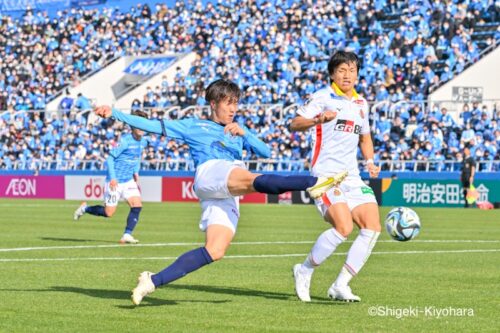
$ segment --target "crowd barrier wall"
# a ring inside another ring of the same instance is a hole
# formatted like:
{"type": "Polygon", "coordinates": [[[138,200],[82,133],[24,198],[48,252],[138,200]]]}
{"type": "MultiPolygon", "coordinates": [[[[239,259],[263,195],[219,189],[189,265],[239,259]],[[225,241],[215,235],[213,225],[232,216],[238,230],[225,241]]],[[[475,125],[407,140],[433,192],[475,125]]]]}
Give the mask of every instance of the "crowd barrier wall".
{"type": "MultiPolygon", "coordinates": [[[[383,206],[451,207],[460,207],[464,205],[462,193],[463,189],[459,180],[460,173],[454,172],[407,172],[391,173],[383,172],[379,178],[369,179],[366,173],[360,174],[366,183],[373,188],[378,203],[383,206]]],[[[29,172],[15,171],[1,171],[0,176],[0,198],[64,199],[69,200],[102,200],[105,186],[105,175],[104,171],[86,172],[65,172],[61,171],[43,172],[36,176],[29,172]]],[[[193,187],[194,177],[193,172],[162,172],[147,171],[141,172],[140,183],[142,198],[144,202],[196,202],[198,199],[193,187]]],[[[474,184],[479,195],[478,201],[488,201],[500,207],[500,173],[476,173],[474,184]]],[[[279,195],[267,195],[259,193],[242,196],[239,202],[244,203],[311,204],[315,203],[305,191],[292,193],[290,192],[279,195]]]]}

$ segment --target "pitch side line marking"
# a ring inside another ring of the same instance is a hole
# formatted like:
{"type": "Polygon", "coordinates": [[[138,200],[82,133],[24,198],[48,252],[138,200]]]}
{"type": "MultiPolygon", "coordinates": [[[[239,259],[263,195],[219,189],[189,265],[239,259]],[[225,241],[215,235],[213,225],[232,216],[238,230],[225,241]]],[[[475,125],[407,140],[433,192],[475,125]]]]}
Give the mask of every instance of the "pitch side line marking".
{"type": "MultiPolygon", "coordinates": [[[[108,261],[139,260],[173,260],[178,258],[176,257],[131,257],[127,258],[121,257],[91,257],[89,258],[31,258],[9,259],[0,259],[0,262],[26,262],[49,261],[108,261]]],[[[500,249],[486,249],[482,250],[453,250],[447,251],[443,250],[431,251],[397,251],[389,252],[391,251],[372,252],[372,255],[411,254],[446,254],[469,253],[485,253],[500,252],[500,249]]],[[[304,253],[305,254],[278,254],[256,255],[236,255],[226,256],[227,259],[241,259],[264,258],[275,258],[298,257],[304,257],[308,255],[304,253]]],[[[341,253],[335,253],[332,255],[347,255],[346,251],[341,253]]]]}
{"type": "MultiPolygon", "coordinates": [[[[85,245],[63,246],[32,247],[10,248],[0,248],[0,252],[8,252],[29,251],[46,250],[69,249],[85,249],[108,248],[121,248],[144,247],[185,246],[197,246],[202,245],[205,243],[185,242],[175,242],[171,243],[151,243],[128,245],[115,244],[99,245],[85,245]]],[[[414,240],[410,243],[500,243],[500,240],[414,240]]],[[[230,245],[268,245],[291,244],[313,244],[314,241],[264,241],[260,242],[235,242],[230,245]]],[[[376,243],[397,243],[396,241],[388,240],[380,240],[376,243]]],[[[344,243],[352,243],[352,241],[347,241],[344,243]]]]}

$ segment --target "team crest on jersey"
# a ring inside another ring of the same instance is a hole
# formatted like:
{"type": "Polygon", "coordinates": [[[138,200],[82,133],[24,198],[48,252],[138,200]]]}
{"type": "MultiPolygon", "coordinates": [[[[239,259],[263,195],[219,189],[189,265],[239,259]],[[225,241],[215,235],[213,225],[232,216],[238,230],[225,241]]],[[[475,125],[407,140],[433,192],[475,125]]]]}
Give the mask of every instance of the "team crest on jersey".
{"type": "Polygon", "coordinates": [[[339,189],[335,188],[333,192],[335,196],[340,196],[341,195],[341,191],[339,189]]]}
{"type": "Polygon", "coordinates": [[[339,131],[350,133],[359,134],[361,133],[361,126],[354,123],[354,121],[349,120],[339,119],[336,124],[334,130],[339,131]]]}
{"type": "Polygon", "coordinates": [[[358,99],[354,101],[354,103],[360,105],[364,105],[364,100],[362,99],[358,99]]]}

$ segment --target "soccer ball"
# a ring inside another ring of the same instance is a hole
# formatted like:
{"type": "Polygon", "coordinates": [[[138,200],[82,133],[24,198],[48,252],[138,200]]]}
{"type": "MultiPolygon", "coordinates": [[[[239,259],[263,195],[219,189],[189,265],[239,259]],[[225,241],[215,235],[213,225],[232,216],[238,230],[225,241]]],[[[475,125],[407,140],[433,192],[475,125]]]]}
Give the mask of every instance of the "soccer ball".
{"type": "Polygon", "coordinates": [[[409,208],[405,207],[398,207],[393,209],[388,213],[386,217],[385,222],[386,229],[388,233],[394,240],[401,241],[406,241],[410,240],[414,238],[418,235],[420,231],[421,225],[419,217],[415,211],[409,208]]]}

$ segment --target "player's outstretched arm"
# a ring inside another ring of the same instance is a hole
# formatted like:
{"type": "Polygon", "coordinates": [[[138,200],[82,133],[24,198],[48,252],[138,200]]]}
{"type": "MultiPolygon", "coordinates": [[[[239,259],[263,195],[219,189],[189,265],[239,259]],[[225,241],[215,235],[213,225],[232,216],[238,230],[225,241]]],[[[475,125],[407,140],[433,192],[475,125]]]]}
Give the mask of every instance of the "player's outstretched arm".
{"type": "Polygon", "coordinates": [[[299,115],[294,118],[290,124],[290,130],[295,131],[308,131],[311,127],[328,122],[334,120],[337,115],[337,112],[328,110],[311,119],[303,117],[299,115]]]}
{"type": "Polygon", "coordinates": [[[246,128],[244,128],[244,133],[243,137],[246,142],[251,148],[254,153],[260,157],[267,158],[271,157],[271,152],[269,147],[268,147],[266,143],[265,143],[254,135],[246,128]]]}
{"type": "Polygon", "coordinates": [[[151,120],[141,117],[124,113],[114,108],[112,109],[108,106],[101,106],[96,108],[94,112],[99,116],[105,118],[113,117],[117,120],[121,121],[130,125],[131,126],[150,133],[162,134],[162,130],[161,125],[159,121],[151,120]]]}

